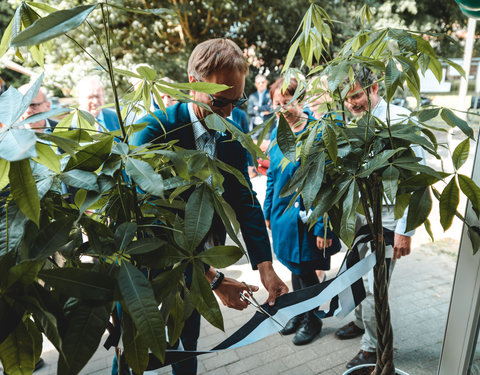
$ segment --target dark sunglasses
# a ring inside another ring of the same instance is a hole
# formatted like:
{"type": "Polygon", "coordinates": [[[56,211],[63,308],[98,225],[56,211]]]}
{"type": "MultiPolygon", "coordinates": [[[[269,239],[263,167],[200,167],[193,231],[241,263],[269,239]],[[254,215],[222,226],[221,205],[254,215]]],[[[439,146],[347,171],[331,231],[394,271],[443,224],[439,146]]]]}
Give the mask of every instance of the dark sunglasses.
{"type": "Polygon", "coordinates": [[[223,98],[216,98],[209,94],[207,94],[209,98],[211,101],[211,106],[219,108],[224,107],[230,104],[232,104],[234,108],[235,106],[244,104],[248,99],[246,96],[245,92],[244,92],[241,98],[232,100],[223,98]]]}

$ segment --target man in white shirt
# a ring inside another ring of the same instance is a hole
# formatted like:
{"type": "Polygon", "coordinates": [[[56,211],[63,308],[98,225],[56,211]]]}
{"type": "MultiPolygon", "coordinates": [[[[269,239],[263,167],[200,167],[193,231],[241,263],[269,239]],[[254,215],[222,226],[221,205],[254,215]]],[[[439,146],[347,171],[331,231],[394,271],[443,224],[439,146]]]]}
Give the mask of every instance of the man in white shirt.
{"type": "Polygon", "coordinates": [[[97,131],[114,131],[120,129],[119,122],[115,111],[107,108],[100,108],[104,105],[105,89],[98,76],[85,76],[76,84],[76,91],[78,106],[79,109],[86,111],[93,115],[96,120],[96,127],[97,131]]]}
{"type": "MultiPolygon", "coordinates": [[[[355,310],[355,320],[334,332],[336,337],[343,340],[357,337],[362,335],[360,352],[347,364],[347,368],[369,363],[376,364],[376,328],[374,298],[368,280],[364,277],[366,288],[367,297],[355,310]]],[[[362,67],[355,72],[356,81],[349,91],[345,103],[346,108],[355,116],[361,116],[371,108],[371,114],[383,122],[387,122],[387,104],[378,92],[378,84],[375,76],[369,69],[362,67]]],[[[394,231],[394,245],[386,248],[386,256],[391,259],[389,267],[389,275],[390,277],[396,260],[411,253],[411,241],[414,231],[405,232],[408,210],[405,210],[404,216],[398,220],[394,220],[394,205],[390,202],[384,202],[382,213],[383,227],[394,231]]],[[[410,111],[402,107],[389,104],[390,124],[400,124],[408,122],[410,111]]],[[[365,245],[359,248],[360,259],[365,257],[369,251],[369,246],[365,245]]],[[[424,158],[423,148],[414,145],[412,148],[417,156],[424,158]]],[[[358,215],[357,219],[356,230],[366,223],[365,217],[358,215]]]]}

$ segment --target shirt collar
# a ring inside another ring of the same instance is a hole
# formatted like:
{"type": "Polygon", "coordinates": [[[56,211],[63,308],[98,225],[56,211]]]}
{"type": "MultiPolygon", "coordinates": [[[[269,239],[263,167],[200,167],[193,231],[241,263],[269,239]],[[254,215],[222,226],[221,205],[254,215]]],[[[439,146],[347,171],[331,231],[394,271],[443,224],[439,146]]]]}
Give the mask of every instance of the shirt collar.
{"type": "Polygon", "coordinates": [[[194,139],[196,140],[200,138],[206,138],[208,139],[213,138],[217,139],[219,138],[221,134],[220,133],[216,131],[213,135],[207,131],[207,130],[202,124],[196,115],[193,109],[193,103],[189,102],[191,103],[188,103],[188,110],[193,131],[194,135],[194,139]]]}

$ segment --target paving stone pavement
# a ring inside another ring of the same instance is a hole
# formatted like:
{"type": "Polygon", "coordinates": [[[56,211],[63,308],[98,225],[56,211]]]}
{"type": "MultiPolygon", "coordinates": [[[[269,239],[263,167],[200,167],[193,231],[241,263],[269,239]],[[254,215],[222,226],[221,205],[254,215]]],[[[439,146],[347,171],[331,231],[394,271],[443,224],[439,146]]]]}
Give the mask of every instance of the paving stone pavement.
{"type": "MultiPolygon", "coordinates": [[[[412,375],[430,375],[436,373],[446,321],[455,266],[455,260],[449,255],[435,253],[424,246],[416,246],[411,255],[398,261],[391,281],[390,294],[392,321],[394,331],[395,361],[396,367],[401,369],[412,375]]],[[[358,352],[360,339],[342,341],[335,338],[333,334],[337,328],[352,320],[350,316],[342,320],[335,318],[325,319],[321,334],[311,344],[299,347],[292,344],[290,336],[283,337],[279,334],[275,334],[253,344],[233,350],[200,356],[198,374],[220,375],[293,374],[298,375],[323,374],[328,375],[343,374],[347,362],[358,352]]],[[[236,330],[254,314],[253,306],[241,311],[227,309],[222,306],[225,324],[225,333],[213,327],[206,321],[202,321],[201,336],[198,349],[210,349],[236,330]]],[[[106,351],[101,345],[94,356],[80,374],[87,375],[109,375],[113,351],[106,351]]],[[[258,273],[251,270],[245,260],[224,270],[226,274],[247,282],[260,285],[258,273]]],[[[47,375],[56,374],[56,364],[58,355],[52,347],[44,350],[42,355],[47,365],[34,374],[38,375],[47,375]]],[[[275,266],[281,278],[289,283],[290,276],[287,269],[275,260],[275,266]]],[[[328,277],[333,277],[344,253],[336,254],[332,264],[332,270],[328,272],[328,277]]],[[[150,374],[171,374],[170,367],[166,367],[150,374]]],[[[265,291],[259,291],[257,297],[258,301],[264,301],[267,295],[265,291]]]]}
{"type": "MultiPolygon", "coordinates": [[[[418,231],[414,238],[412,254],[398,261],[392,277],[390,289],[390,305],[394,332],[395,366],[412,375],[430,375],[436,373],[438,365],[448,310],[452,284],[455,270],[455,257],[446,253],[455,253],[458,248],[458,241],[448,237],[460,238],[459,223],[456,223],[456,228],[446,236],[439,235],[440,243],[446,245],[434,248],[424,232],[418,231]]],[[[338,340],[333,335],[336,329],[352,320],[353,314],[342,320],[335,318],[325,319],[321,334],[309,345],[299,347],[292,344],[290,336],[272,335],[256,343],[238,349],[199,356],[198,374],[221,375],[274,375],[278,374],[307,375],[315,374],[330,375],[343,374],[347,362],[356,355],[359,349],[360,338],[344,341],[338,340]]],[[[222,307],[225,325],[225,332],[219,331],[203,319],[198,349],[210,349],[234,332],[254,314],[254,308],[250,307],[242,312],[222,307]]],[[[113,350],[108,351],[103,348],[104,337],[97,351],[85,368],[81,371],[81,375],[105,375],[110,373],[113,350]]],[[[244,258],[237,263],[224,270],[226,275],[253,284],[261,286],[258,272],[252,270],[244,258]]],[[[45,342],[42,357],[47,364],[34,375],[52,375],[57,373],[56,366],[58,355],[52,345],[45,342]]],[[[329,278],[334,277],[345,253],[341,251],[332,258],[332,268],[327,274],[329,278]]],[[[278,262],[274,260],[274,266],[281,278],[291,286],[289,271],[278,262]]],[[[259,193],[259,201],[263,201],[265,178],[258,177],[253,180],[255,190],[259,193]]],[[[168,366],[148,374],[170,374],[172,369],[168,366]]],[[[266,300],[267,294],[262,290],[256,294],[256,299],[262,302],[266,300]]]]}

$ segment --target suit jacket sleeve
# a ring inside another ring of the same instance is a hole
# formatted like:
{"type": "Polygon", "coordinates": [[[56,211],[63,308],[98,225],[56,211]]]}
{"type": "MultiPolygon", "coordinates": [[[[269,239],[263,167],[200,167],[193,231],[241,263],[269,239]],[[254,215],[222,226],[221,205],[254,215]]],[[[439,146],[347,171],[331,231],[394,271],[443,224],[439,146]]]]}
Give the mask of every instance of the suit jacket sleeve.
{"type": "Polygon", "coordinates": [[[231,205],[235,212],[241,228],[242,234],[253,269],[257,269],[258,264],[265,261],[272,261],[271,248],[262,210],[255,193],[252,188],[248,174],[247,161],[247,151],[236,141],[226,141],[223,145],[219,145],[222,152],[218,155],[225,162],[241,171],[247,181],[250,189],[243,185],[231,174],[225,174],[224,188],[225,190],[224,196],[225,200],[231,205]]]}

